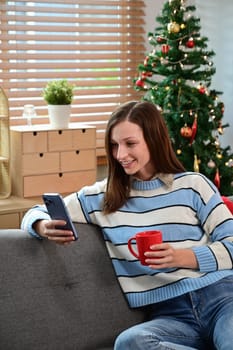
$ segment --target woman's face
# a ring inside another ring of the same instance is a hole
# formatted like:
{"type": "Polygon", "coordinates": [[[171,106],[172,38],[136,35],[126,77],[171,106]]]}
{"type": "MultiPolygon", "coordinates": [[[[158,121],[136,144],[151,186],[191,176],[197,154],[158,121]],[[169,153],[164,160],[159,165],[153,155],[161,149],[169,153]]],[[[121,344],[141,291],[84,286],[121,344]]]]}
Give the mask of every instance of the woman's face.
{"type": "Polygon", "coordinates": [[[142,129],[136,124],[126,120],[121,122],[112,128],[110,141],[112,146],[112,153],[114,158],[120,163],[124,170],[128,175],[133,175],[142,180],[148,180],[155,175],[155,169],[150,159],[150,155],[149,150],[145,141],[143,135],[142,129]]]}

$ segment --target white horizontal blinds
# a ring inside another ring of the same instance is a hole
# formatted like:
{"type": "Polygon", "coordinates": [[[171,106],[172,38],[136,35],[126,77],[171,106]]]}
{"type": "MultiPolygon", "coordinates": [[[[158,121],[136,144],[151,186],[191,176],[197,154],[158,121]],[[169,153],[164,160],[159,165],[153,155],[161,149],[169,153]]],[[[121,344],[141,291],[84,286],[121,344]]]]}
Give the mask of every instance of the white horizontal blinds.
{"type": "Polygon", "coordinates": [[[50,2],[43,0],[23,1],[5,1],[2,6],[1,13],[1,57],[0,62],[1,78],[1,84],[9,97],[11,124],[25,123],[22,118],[23,105],[28,104],[35,104],[37,114],[37,123],[47,122],[47,107],[41,95],[42,89],[48,80],[64,78],[76,84],[75,97],[72,106],[72,121],[79,121],[96,125],[98,138],[97,145],[100,155],[103,151],[103,140],[105,126],[110,114],[115,107],[122,102],[136,97],[136,93],[133,88],[132,80],[137,73],[137,64],[142,61],[145,53],[144,40],[144,2],[140,0],[57,0],[50,2]]]}

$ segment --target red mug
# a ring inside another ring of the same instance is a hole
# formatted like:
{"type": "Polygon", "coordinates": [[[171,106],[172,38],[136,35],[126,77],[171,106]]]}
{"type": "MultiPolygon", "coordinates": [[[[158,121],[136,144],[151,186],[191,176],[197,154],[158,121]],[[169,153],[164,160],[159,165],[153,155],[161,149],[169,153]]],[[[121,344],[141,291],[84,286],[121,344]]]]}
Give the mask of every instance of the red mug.
{"type": "Polygon", "coordinates": [[[146,252],[150,250],[150,246],[155,244],[162,243],[162,232],[153,230],[154,231],[148,231],[140,232],[136,234],[128,240],[128,248],[131,253],[137,258],[139,259],[142,265],[149,265],[144,260],[148,258],[143,254],[146,252]],[[137,247],[137,252],[133,249],[132,245],[132,241],[136,241],[137,247]]]}

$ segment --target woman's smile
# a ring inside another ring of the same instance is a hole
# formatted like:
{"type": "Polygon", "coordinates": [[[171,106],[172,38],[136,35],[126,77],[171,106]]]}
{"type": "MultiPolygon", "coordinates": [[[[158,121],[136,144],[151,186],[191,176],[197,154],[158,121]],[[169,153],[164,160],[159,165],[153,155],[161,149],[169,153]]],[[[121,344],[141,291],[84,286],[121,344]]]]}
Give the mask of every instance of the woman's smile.
{"type": "Polygon", "coordinates": [[[134,160],[129,160],[131,161],[120,161],[120,163],[123,167],[124,168],[129,168],[134,164],[134,160]]]}

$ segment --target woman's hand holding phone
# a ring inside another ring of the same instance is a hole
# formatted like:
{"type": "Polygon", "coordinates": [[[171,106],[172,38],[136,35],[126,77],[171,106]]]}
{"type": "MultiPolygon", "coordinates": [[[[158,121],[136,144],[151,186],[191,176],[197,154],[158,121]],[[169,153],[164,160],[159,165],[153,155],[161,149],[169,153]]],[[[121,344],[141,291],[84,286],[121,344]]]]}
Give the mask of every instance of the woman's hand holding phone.
{"type": "Polygon", "coordinates": [[[35,230],[40,236],[48,239],[60,244],[66,244],[78,239],[78,233],[72,221],[68,211],[62,198],[60,194],[56,193],[45,193],[42,197],[48,212],[52,220],[40,220],[36,222],[33,226],[35,230]]]}
{"type": "Polygon", "coordinates": [[[72,242],[76,240],[75,239],[73,232],[69,230],[61,228],[63,227],[64,227],[66,222],[62,220],[39,220],[40,221],[36,221],[33,227],[35,230],[41,237],[46,238],[59,244],[67,244],[72,242]],[[59,227],[60,225],[61,227],[60,229],[59,227]]]}

